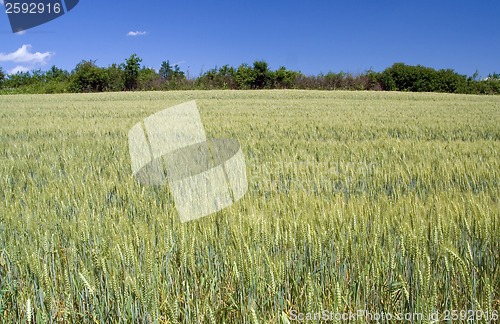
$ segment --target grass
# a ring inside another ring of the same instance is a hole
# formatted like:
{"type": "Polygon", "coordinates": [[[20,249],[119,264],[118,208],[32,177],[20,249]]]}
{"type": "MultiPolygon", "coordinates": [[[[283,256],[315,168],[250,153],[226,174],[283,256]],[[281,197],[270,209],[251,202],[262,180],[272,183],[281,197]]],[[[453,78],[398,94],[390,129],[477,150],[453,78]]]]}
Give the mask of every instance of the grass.
{"type": "MultiPolygon", "coordinates": [[[[447,310],[489,312],[490,316],[500,309],[500,98],[489,96],[367,92],[271,91],[190,91],[168,92],[1,96],[0,106],[0,317],[6,322],[79,322],[286,323],[296,318],[298,313],[336,312],[407,313],[445,316],[447,310]],[[246,196],[232,207],[194,222],[180,224],[168,188],[142,187],[131,176],[127,134],[131,126],[146,117],[169,106],[196,99],[209,138],[230,137],[239,140],[246,158],[249,190],[246,196]]],[[[371,318],[357,318],[357,322],[369,322],[371,318]]]]}

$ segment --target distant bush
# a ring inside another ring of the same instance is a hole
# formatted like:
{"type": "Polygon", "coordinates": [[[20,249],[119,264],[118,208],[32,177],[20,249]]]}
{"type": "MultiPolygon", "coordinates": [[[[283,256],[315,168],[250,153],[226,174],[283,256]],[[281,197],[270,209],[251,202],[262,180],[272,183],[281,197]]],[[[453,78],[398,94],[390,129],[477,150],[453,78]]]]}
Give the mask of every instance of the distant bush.
{"type": "Polygon", "coordinates": [[[5,75],[2,68],[0,66],[0,90],[3,86],[3,84],[5,79],[5,75]]]}
{"type": "Polygon", "coordinates": [[[142,59],[135,54],[133,54],[126,60],[125,64],[122,64],[122,69],[124,70],[124,74],[125,90],[131,91],[137,89],[139,85],[139,74],[141,66],[142,59]]]}
{"type": "Polygon", "coordinates": [[[108,85],[107,83],[106,91],[113,91],[115,92],[120,91],[124,91],[125,89],[125,73],[122,66],[115,64],[113,64],[104,70],[107,75],[108,85]]]}
{"type": "Polygon", "coordinates": [[[198,89],[204,89],[208,90],[211,89],[237,89],[238,87],[236,80],[236,69],[227,65],[224,66],[218,69],[217,67],[208,71],[204,73],[199,77],[195,81],[195,87],[198,89]]]}
{"type": "Polygon", "coordinates": [[[283,66],[277,70],[273,72],[271,77],[272,79],[272,88],[279,89],[291,89],[295,87],[295,83],[296,79],[300,74],[300,73],[293,71],[288,70],[283,66]]]}
{"type": "Polygon", "coordinates": [[[437,70],[419,65],[415,66],[406,65],[403,63],[396,63],[379,74],[379,81],[382,89],[389,91],[434,92],[463,93],[469,92],[467,88],[467,77],[459,74],[450,69],[442,70],[437,70]]]}
{"type": "Polygon", "coordinates": [[[94,61],[86,61],[84,60],[78,64],[72,73],[71,80],[69,88],[71,92],[99,92],[107,90],[110,83],[110,77],[105,69],[96,66],[94,61]]]}
{"type": "Polygon", "coordinates": [[[255,61],[252,65],[242,64],[235,68],[228,65],[213,68],[193,79],[188,78],[178,65],[163,61],[158,71],[152,68],[141,66],[142,59],[133,54],[121,64],[113,64],[106,68],[98,67],[94,61],[81,61],[71,73],[54,67],[45,72],[39,70],[6,75],[0,67],[0,87],[3,93],[42,93],[85,92],[151,90],[181,90],[198,89],[202,90],[221,89],[243,90],[250,89],[301,89],[334,90],[372,90],[477,94],[500,94],[500,74],[493,73],[483,80],[479,79],[477,71],[471,78],[460,74],[451,69],[438,70],[420,65],[413,66],[402,63],[396,63],[381,72],[369,71],[356,75],[344,72],[322,74],[309,76],[297,71],[289,70],[283,66],[273,72],[266,61],[255,61]]]}

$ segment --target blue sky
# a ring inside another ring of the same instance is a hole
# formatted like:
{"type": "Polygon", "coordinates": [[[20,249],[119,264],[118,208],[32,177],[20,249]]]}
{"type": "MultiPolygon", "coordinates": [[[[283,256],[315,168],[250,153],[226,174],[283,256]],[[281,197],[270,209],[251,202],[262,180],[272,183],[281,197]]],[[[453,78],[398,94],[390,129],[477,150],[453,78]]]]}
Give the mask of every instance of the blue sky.
{"type": "Polygon", "coordinates": [[[112,63],[121,63],[134,52],[143,59],[143,65],[158,69],[162,61],[177,63],[194,78],[202,71],[226,64],[237,66],[242,63],[252,63],[256,60],[266,60],[273,70],[282,66],[308,74],[345,71],[360,74],[370,68],[380,71],[398,61],[414,65],[419,64],[436,68],[451,68],[462,74],[472,75],[477,69],[483,77],[492,72],[500,73],[500,0],[465,1],[461,0],[419,0],[298,1],[292,0],[244,1],[240,0],[186,1],[110,1],[80,0],[78,7],[59,18],[21,34],[12,34],[4,6],[0,5],[0,66],[8,72],[40,68],[44,70],[54,65],[71,71],[81,59],[96,60],[99,66],[107,66],[112,63]]]}

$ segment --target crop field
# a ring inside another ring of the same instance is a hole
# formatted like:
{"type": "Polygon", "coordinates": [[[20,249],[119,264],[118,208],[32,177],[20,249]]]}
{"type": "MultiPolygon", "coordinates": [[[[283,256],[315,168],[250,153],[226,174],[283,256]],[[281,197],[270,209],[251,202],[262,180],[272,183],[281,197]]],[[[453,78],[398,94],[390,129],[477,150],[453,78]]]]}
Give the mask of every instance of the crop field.
{"type": "Polygon", "coordinates": [[[478,323],[494,319],[500,309],[500,97],[416,93],[291,91],[204,91],[0,96],[0,322],[15,323],[75,322],[110,323],[146,322],[174,323],[288,323],[297,320],[317,322],[337,321],[350,314],[350,322],[394,322],[398,315],[411,316],[414,322],[474,318],[478,323]],[[132,126],[153,113],[189,100],[196,99],[208,138],[234,138],[240,142],[247,166],[248,192],[239,202],[217,213],[188,223],[180,223],[169,187],[147,187],[136,182],[132,176],[127,135],[132,126]]]}

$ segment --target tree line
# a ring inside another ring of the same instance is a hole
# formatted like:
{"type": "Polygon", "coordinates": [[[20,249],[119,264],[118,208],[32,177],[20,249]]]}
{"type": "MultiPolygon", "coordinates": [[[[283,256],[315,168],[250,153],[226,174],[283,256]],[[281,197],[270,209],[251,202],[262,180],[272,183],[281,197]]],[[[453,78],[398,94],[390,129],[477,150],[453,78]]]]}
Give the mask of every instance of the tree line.
{"type": "Polygon", "coordinates": [[[36,70],[6,75],[0,66],[0,93],[73,93],[157,90],[231,89],[235,90],[258,89],[305,89],[328,90],[372,90],[477,94],[500,94],[500,74],[494,72],[484,79],[480,79],[477,72],[471,76],[461,75],[450,69],[435,69],[419,65],[413,66],[398,62],[381,72],[371,70],[356,75],[343,72],[322,74],[311,76],[282,67],[273,71],[265,61],[255,61],[252,65],[242,64],[236,68],[228,65],[211,69],[194,78],[189,77],[179,66],[166,61],[162,62],[159,71],[141,65],[142,59],[134,53],[121,64],[113,64],[107,67],[100,67],[92,60],[82,60],[71,72],[52,66],[48,71],[36,70]]]}

